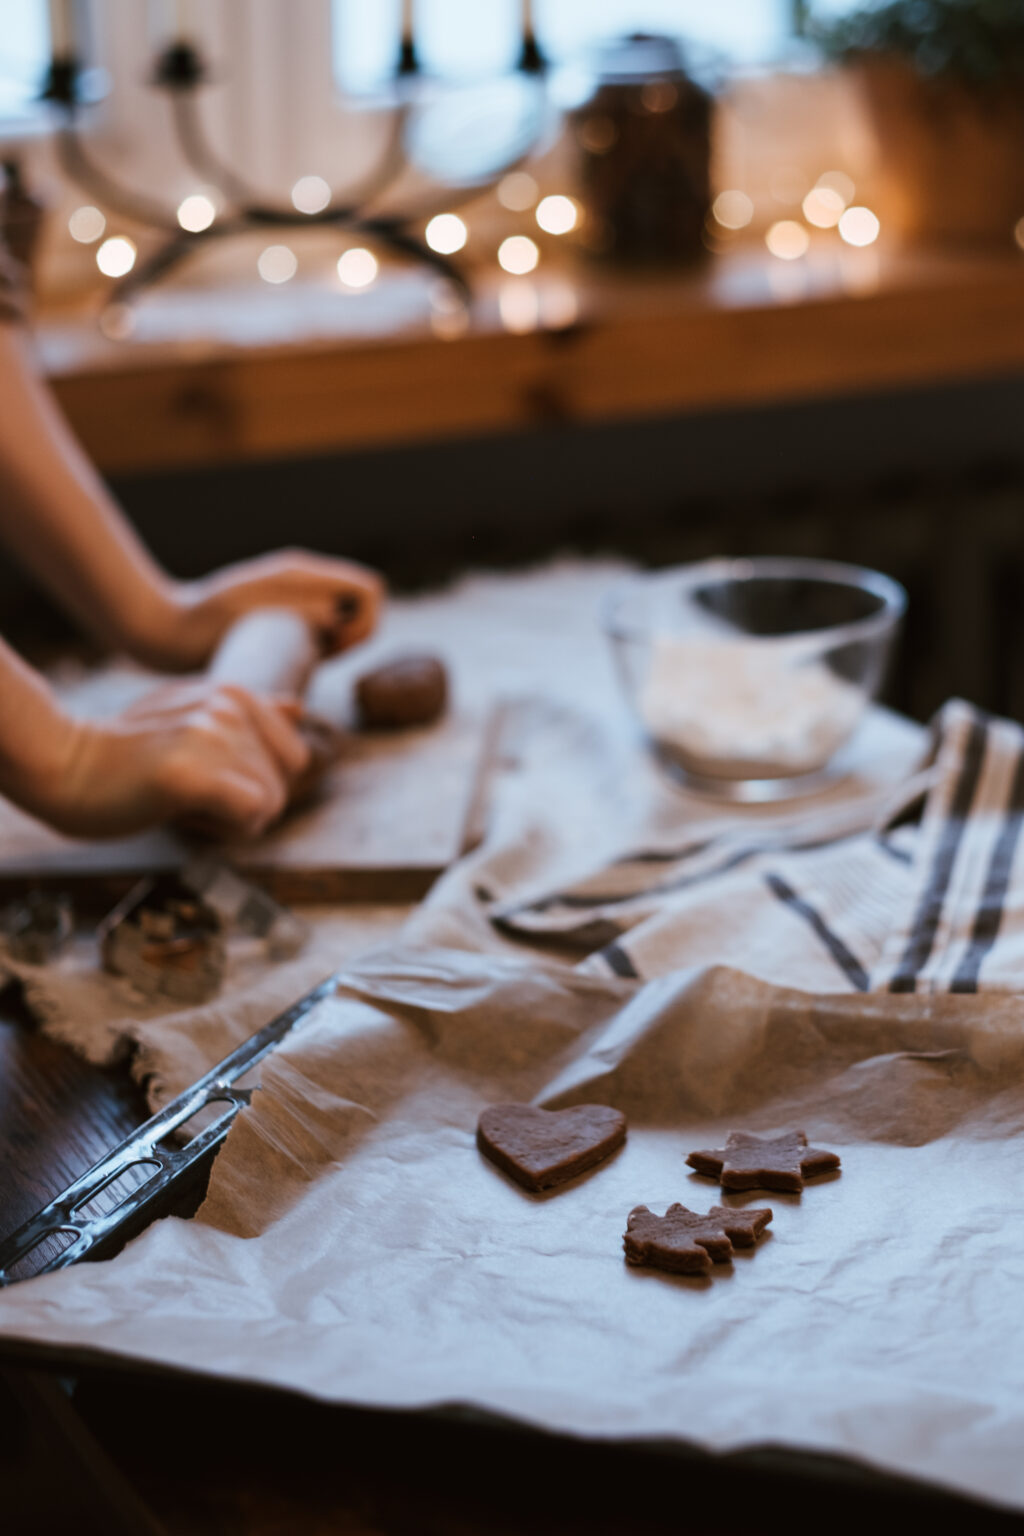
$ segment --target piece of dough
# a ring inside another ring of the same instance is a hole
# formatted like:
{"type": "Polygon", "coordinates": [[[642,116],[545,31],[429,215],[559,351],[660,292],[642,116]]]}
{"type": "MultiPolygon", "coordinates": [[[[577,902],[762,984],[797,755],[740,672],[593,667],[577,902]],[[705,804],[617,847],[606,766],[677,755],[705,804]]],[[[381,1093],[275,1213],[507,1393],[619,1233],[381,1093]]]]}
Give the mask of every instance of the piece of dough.
{"type": "Polygon", "coordinates": [[[356,710],[360,725],[368,729],[391,729],[433,723],[443,712],[447,702],[448,687],[446,670],[442,662],[432,655],[409,653],[384,664],[356,679],[354,691],[356,710]]]}

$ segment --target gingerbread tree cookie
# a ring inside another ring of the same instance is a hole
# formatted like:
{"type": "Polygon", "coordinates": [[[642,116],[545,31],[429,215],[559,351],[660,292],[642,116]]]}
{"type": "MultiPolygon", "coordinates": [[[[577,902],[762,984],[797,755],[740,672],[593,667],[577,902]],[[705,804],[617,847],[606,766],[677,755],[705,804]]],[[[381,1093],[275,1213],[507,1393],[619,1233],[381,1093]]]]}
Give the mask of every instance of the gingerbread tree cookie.
{"type": "Polygon", "coordinates": [[[711,1270],[712,1263],[729,1263],[735,1247],[751,1247],[773,1217],[770,1208],[737,1210],[716,1206],[704,1216],[674,1202],[663,1217],[656,1216],[645,1205],[637,1206],[629,1215],[623,1243],[628,1263],[659,1268],[670,1272],[702,1274],[711,1270]]]}

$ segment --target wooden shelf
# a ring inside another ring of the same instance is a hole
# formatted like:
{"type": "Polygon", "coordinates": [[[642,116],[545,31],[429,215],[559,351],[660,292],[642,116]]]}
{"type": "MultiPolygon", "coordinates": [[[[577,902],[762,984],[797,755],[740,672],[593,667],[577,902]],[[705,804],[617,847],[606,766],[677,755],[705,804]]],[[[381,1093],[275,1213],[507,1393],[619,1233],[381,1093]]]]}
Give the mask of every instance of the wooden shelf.
{"type": "Polygon", "coordinates": [[[108,473],[232,463],[526,430],[561,423],[596,423],[1024,373],[1024,257],[847,250],[835,241],[790,265],[747,247],[714,257],[697,273],[626,279],[574,266],[546,267],[529,279],[479,278],[473,316],[461,331],[450,315],[431,313],[431,279],[409,270],[390,273],[365,295],[345,295],[325,276],[279,289],[256,285],[159,289],[142,302],[133,338],[115,343],[100,334],[94,308],[44,313],[37,324],[43,362],[65,410],[95,461],[108,473]]]}

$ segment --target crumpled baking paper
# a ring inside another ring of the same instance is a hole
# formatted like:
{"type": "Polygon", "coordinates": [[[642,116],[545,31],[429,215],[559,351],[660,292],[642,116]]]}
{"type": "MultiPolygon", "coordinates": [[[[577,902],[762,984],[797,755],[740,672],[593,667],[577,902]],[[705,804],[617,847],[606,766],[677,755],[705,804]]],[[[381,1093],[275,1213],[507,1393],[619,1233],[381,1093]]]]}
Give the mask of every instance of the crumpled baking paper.
{"type": "MultiPolygon", "coordinates": [[[[583,689],[575,744],[553,727],[573,703],[558,699],[524,772],[507,784],[487,845],[454,869],[400,933],[339,972],[339,990],[264,1062],[261,1086],[220,1152],[198,1217],[160,1220],[109,1263],[80,1265],[0,1292],[0,1340],[139,1361],[286,1388],[338,1403],[411,1407],[464,1403],[549,1428],[608,1439],[673,1438],[718,1450],[771,1445],[836,1454],[1024,1510],[1024,1346],[1018,1325],[1024,1263],[1024,1001],[1016,997],[812,994],[720,965],[679,971],[648,983],[594,975],[493,932],[472,889],[484,873],[505,890],[573,874],[583,857],[628,840],[633,819],[667,832],[700,809],[656,785],[635,751],[588,721],[583,689]],[[842,1157],[842,1170],[793,1196],[759,1192],[726,1200],[773,1208],[767,1236],[703,1279],[628,1267],[621,1244],[629,1211],[640,1202],[660,1213],[675,1200],[702,1211],[724,1200],[719,1186],[688,1171],[685,1156],[741,1128],[761,1133],[796,1128],[842,1157]],[[628,1142],[613,1158],[561,1189],[537,1197],[519,1189],[476,1151],[475,1122],[485,1105],[514,1099],[555,1107],[597,1100],[628,1115],[628,1142]]],[[[523,623],[483,595],[501,645],[549,614],[549,639],[566,620],[552,585],[523,623]]],[[[164,1082],[176,1082],[174,1030],[149,1042],[164,1082]]]]}
{"type": "Polygon", "coordinates": [[[1017,1323],[1024,1266],[1024,1008],[1018,999],[807,997],[723,968],[677,975],[637,988],[524,959],[395,947],[347,973],[340,991],[267,1061],[263,1089],[227,1140],[198,1218],[161,1220],[109,1264],[81,1265],[0,1294],[0,1332],[9,1339],[70,1346],[298,1390],[330,1401],[385,1406],[469,1403],[553,1429],[604,1437],[675,1437],[719,1450],[770,1444],[842,1454],[1008,1505],[1024,1508],[1024,1349],[1017,1323]],[[764,1133],[795,1126],[842,1157],[842,1171],[794,1196],[759,1193],[728,1200],[773,1208],[769,1235],[706,1278],[674,1277],[625,1265],[621,1238],[632,1206],[710,1208],[722,1191],[685,1168],[689,1150],[716,1145],[736,1126],[764,1133]],[[478,1154],[473,1133],[480,1109],[499,1100],[614,1103],[629,1119],[627,1145],[606,1164],[547,1196],[527,1195],[478,1154]]]}

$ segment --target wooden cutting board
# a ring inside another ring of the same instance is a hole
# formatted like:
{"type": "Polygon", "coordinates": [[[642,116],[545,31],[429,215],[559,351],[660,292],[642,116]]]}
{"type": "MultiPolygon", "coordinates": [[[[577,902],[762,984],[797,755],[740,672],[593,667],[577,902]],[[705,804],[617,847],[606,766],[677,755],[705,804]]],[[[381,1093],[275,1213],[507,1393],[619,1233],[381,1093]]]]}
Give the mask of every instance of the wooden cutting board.
{"type": "MultiPolygon", "coordinates": [[[[482,787],[489,774],[497,717],[455,712],[428,729],[351,734],[338,764],[329,774],[315,800],[291,812],[279,826],[253,845],[219,846],[226,860],[284,902],[321,901],[418,901],[441,872],[478,837],[482,787]]],[[[198,851],[208,856],[213,850],[163,829],[120,840],[87,843],[62,837],[0,798],[0,894],[7,896],[35,887],[67,889],[74,894],[104,897],[119,894],[142,876],[178,868],[198,851]]]]}

